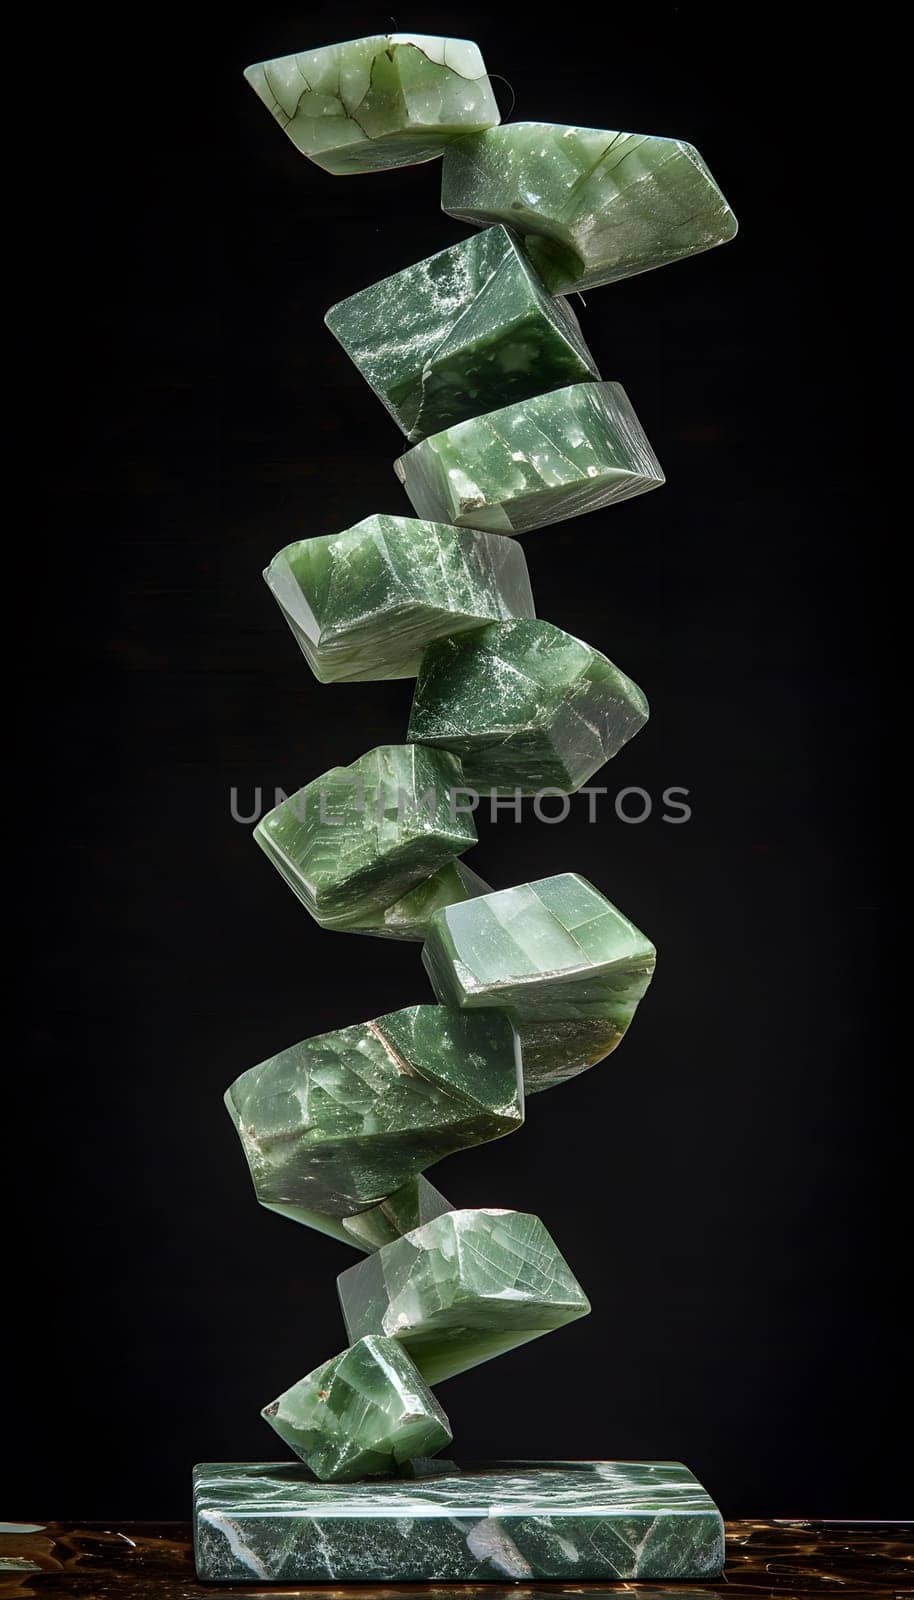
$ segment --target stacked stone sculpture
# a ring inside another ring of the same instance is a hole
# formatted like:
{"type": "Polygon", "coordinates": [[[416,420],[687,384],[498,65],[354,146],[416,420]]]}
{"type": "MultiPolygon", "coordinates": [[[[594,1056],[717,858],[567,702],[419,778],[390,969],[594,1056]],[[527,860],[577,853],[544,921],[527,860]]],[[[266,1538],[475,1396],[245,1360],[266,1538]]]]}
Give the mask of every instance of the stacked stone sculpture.
{"type": "Polygon", "coordinates": [[[527,1096],[559,1085],[604,1059],[620,1043],[653,976],[655,947],[598,889],[573,872],[493,891],[460,858],[476,841],[473,794],[573,793],[643,727],[649,712],[643,691],[599,650],[536,618],[525,559],[513,536],[657,488],[664,476],[623,387],[602,379],[565,295],[673,261],[732,238],[736,221],[698,152],[677,140],[537,123],[502,125],[478,46],[466,41],[393,34],[305,52],[248,68],[246,77],[298,148],[329,173],[376,171],[444,155],[442,209],[482,230],[330,308],[325,321],[409,441],[395,468],[417,516],[374,511],[352,528],[292,542],[273,559],[264,577],[319,682],[417,678],[406,744],[376,748],[308,782],[256,825],[257,842],[322,929],[418,941],[438,1004],[416,1005],[294,1044],[240,1075],[225,1097],[261,1204],[363,1252],[338,1281],[348,1344],[265,1406],[263,1416],[304,1465],[196,1468],[197,1570],[209,1581],[701,1578],[721,1570],[721,1516],[689,1471],[676,1463],[506,1462],[469,1470],[435,1459],[453,1435],[430,1386],[571,1322],[591,1309],[570,1267],[538,1217],[500,1209],[454,1210],[423,1174],[446,1155],[517,1131],[527,1096]]]}

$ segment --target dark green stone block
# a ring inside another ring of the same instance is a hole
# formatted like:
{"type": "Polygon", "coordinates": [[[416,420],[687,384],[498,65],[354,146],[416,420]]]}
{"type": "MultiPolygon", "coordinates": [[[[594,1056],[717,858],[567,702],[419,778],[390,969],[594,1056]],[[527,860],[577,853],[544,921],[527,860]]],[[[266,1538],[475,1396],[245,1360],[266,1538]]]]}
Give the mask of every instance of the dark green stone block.
{"type": "Polygon", "coordinates": [[[201,1464],[194,1471],[194,1529],[197,1572],[202,1581],[216,1583],[522,1582],[536,1580],[700,1582],[721,1575],[724,1562],[724,1530],[720,1511],[690,1471],[678,1462],[550,1462],[502,1461],[429,1476],[344,1485],[316,1483],[301,1466],[270,1463],[201,1464]]]}
{"type": "Polygon", "coordinates": [[[329,309],[325,322],[408,438],[414,442],[464,419],[522,400],[541,391],[600,376],[594,359],[585,344],[575,314],[565,300],[549,295],[527,262],[514,236],[504,227],[496,225],[364,289],[329,309]]]}
{"type": "Polygon", "coordinates": [[[482,792],[494,790],[531,795],[549,788],[572,794],[641,729],[648,717],[647,700],[640,688],[600,652],[546,621],[525,620],[485,626],[459,637],[436,641],[423,656],[409,722],[409,739],[453,752],[460,758],[467,784],[482,792]]]}
{"type": "MultiPolygon", "coordinates": [[[[244,1072],[226,1092],[226,1105],[241,1140],[259,1202],[266,1207],[358,1246],[357,1213],[375,1208],[442,1156],[514,1131],[523,1121],[523,1098],[517,1035],[503,1010],[471,1013],[423,1004],[302,1041],[244,1072]]],[[[407,1193],[384,1220],[395,1231],[401,1214],[409,1227],[420,1198],[407,1193]]],[[[372,1224],[365,1249],[378,1232],[372,1224]]]]}

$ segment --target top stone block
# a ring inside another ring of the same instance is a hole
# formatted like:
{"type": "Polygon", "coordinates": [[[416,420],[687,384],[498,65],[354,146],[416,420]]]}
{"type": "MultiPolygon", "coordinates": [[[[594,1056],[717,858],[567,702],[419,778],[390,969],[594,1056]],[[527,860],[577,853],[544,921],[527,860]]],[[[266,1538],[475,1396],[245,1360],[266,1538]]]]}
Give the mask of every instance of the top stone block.
{"type": "Polygon", "coordinates": [[[413,34],[394,34],[354,40],[283,57],[246,67],[244,76],[299,150],[331,174],[350,174],[387,169],[428,161],[440,155],[452,139],[497,125],[501,118],[478,46],[471,41],[413,34]]]}
{"type": "Polygon", "coordinates": [[[525,121],[496,128],[463,140],[448,152],[443,168],[442,210],[481,227],[503,221],[520,234],[529,259],[552,294],[570,294],[655,268],[728,241],[737,233],[737,220],[696,148],[674,139],[525,121]]]}

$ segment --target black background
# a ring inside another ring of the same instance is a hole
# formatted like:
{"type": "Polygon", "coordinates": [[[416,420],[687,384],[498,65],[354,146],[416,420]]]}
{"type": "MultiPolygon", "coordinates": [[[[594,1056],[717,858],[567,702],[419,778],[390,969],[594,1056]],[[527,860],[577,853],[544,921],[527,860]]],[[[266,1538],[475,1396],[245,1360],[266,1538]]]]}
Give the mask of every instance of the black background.
{"type": "Polygon", "coordinates": [[[239,1071],[297,1039],[430,997],[415,947],[321,932],[229,814],[232,785],[243,807],[404,734],[410,684],[316,685],[259,576],[283,543],[409,507],[390,469],[401,435],[321,323],[324,309],[345,295],[466,235],[439,207],[439,165],[349,179],[328,177],[297,154],[239,76],[246,61],[390,27],[473,36],[516,93],[514,116],[678,135],[699,145],[742,222],[735,244],[590,294],[581,321],[604,375],[623,381],[668,476],[661,492],[524,538],[540,614],[610,653],[649,693],[652,721],[599,780],[610,788],[591,827],[579,800],[564,825],[485,823],[471,864],[498,887],[571,868],[591,878],[657,941],[659,974],[621,1051],[560,1091],[533,1099],[521,1134],[453,1158],[431,1175],[453,1202],[538,1212],[593,1299],[593,1317],[443,1386],[459,1455],[685,1458],[730,1515],[902,1516],[909,1511],[892,1460],[903,1377],[892,1288],[905,1259],[891,1239],[897,1056],[882,1035],[884,921],[879,844],[879,551],[876,523],[853,508],[877,465],[859,444],[861,325],[856,273],[884,219],[867,214],[865,178],[876,156],[841,87],[868,70],[743,12],[663,6],[530,28],[521,13],[472,5],[389,14],[340,5],[154,11],[121,33],[78,17],[50,44],[58,84],[34,134],[54,247],[34,338],[43,350],[51,521],[17,601],[31,616],[20,686],[31,691],[36,793],[8,846],[28,867],[34,958],[6,1152],[9,1295],[4,1514],[24,1518],[185,1516],[193,1461],[275,1455],[259,1406],[344,1344],[333,1279],[353,1258],[342,1246],[258,1209],[220,1095],[239,1071]],[[612,796],[629,784],[648,790],[656,809],[639,827],[617,820],[612,796]],[[694,814],[685,826],[663,822],[662,790],[687,787],[694,814]]]}

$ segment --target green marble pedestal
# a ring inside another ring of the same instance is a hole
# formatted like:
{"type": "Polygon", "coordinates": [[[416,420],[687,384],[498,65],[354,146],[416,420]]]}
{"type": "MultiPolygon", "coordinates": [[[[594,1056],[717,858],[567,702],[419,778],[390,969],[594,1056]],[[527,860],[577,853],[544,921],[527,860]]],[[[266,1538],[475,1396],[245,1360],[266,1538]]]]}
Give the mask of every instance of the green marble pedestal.
{"type": "Polygon", "coordinates": [[[724,1564],[724,1526],[719,1511],[693,1475],[679,1462],[514,1462],[475,1465],[461,1471],[444,1462],[440,1475],[342,1484],[318,1483],[298,1463],[202,1464],[194,1472],[194,1534],[197,1573],[201,1581],[216,1583],[475,1582],[540,1579],[689,1581],[719,1576],[724,1564]]]}

